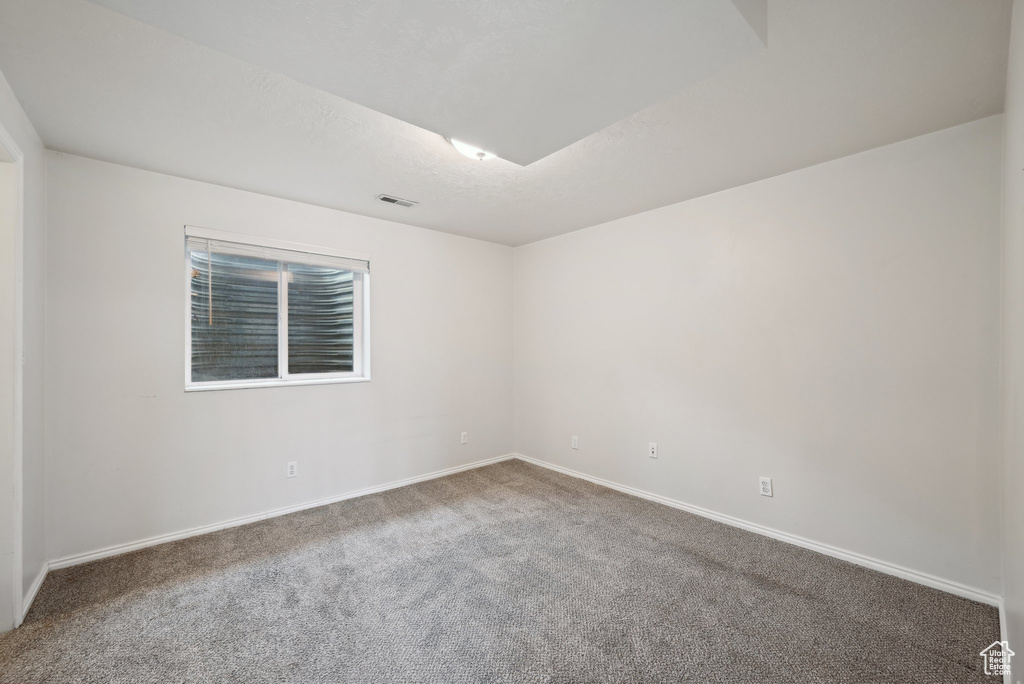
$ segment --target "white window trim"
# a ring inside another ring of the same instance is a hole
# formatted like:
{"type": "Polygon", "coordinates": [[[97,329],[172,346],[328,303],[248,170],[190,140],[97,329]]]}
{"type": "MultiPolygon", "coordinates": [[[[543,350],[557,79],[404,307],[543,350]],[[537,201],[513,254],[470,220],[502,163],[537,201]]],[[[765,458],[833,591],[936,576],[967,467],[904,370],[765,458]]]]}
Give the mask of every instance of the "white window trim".
{"type": "MultiPolygon", "coordinates": [[[[287,340],[287,278],[280,278],[278,315],[279,319],[279,377],[244,380],[193,382],[191,376],[192,365],[191,358],[191,277],[192,267],[188,251],[184,251],[185,278],[185,363],[184,368],[185,392],[191,392],[273,387],[355,383],[371,381],[370,358],[370,273],[362,273],[354,281],[353,337],[361,342],[354,347],[353,371],[321,374],[288,374],[287,344],[281,344],[280,340],[287,340]]],[[[185,226],[185,237],[215,240],[285,250],[294,252],[370,261],[368,254],[265,238],[224,231],[185,226]]]]}

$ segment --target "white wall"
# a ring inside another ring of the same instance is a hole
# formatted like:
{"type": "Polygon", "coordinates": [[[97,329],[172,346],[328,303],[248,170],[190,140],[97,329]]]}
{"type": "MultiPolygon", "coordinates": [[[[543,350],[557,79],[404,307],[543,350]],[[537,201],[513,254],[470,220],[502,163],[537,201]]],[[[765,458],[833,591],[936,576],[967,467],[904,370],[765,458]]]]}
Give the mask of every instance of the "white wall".
{"type": "Polygon", "coordinates": [[[997,469],[1001,120],[998,116],[515,249],[515,413],[517,452],[998,595],[999,587],[997,469]],[[775,498],[758,496],[758,476],[774,477],[775,498]],[[660,459],[646,456],[647,442],[659,442],[660,459]],[[569,449],[572,434],[581,436],[580,450],[569,449]]]}
{"type": "Polygon", "coordinates": [[[67,155],[49,153],[47,363],[47,472],[49,557],[57,559],[336,495],[511,452],[512,248],[67,155]],[[372,380],[368,383],[184,393],[184,343],[183,228],[185,224],[365,252],[372,258],[372,380]],[[285,463],[297,459],[299,476],[285,479],[285,463]],[[471,444],[459,446],[458,435],[468,429],[471,444]]]}
{"type": "MultiPolygon", "coordinates": [[[[15,316],[21,318],[21,360],[22,381],[21,396],[15,396],[15,403],[20,405],[22,449],[22,508],[21,512],[22,544],[21,567],[0,569],[0,592],[8,596],[15,576],[22,576],[23,595],[30,591],[46,562],[45,519],[43,367],[45,283],[45,162],[44,149],[40,140],[5,80],[0,73],[0,123],[23,155],[23,233],[20,246],[15,243],[14,261],[21,260],[21,284],[20,301],[15,301],[15,316]]],[[[9,628],[9,609],[0,607],[0,631],[9,628]]],[[[4,288],[13,285],[14,276],[5,282],[4,288]]],[[[6,508],[12,500],[5,497],[3,501],[6,508]]],[[[3,482],[3,491],[9,491],[7,483],[3,482]]]]}
{"type": "Polygon", "coordinates": [[[1002,483],[1003,489],[1003,586],[1004,610],[1011,647],[1019,654],[1017,662],[1024,662],[1024,524],[1024,0],[1017,0],[1014,4],[1005,114],[1003,271],[1004,275],[1003,320],[1003,435],[1004,439],[1002,483]]]}

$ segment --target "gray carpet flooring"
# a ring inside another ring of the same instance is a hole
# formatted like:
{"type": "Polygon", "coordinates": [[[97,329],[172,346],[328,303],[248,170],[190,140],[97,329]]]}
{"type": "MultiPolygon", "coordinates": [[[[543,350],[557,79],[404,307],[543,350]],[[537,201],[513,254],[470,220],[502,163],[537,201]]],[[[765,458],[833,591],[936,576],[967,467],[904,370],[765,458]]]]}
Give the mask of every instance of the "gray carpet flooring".
{"type": "Polygon", "coordinates": [[[998,616],[995,609],[517,461],[508,462],[54,572],[48,576],[23,627],[0,638],[0,682],[60,682],[297,682],[985,682],[978,651],[999,637],[998,616]]]}

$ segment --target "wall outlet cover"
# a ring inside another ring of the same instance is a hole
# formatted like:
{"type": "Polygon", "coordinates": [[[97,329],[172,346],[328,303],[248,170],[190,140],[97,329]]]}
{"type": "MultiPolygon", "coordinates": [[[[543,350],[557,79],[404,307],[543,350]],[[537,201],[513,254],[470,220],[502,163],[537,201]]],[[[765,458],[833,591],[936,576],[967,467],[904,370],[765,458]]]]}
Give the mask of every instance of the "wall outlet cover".
{"type": "Polygon", "coordinates": [[[759,491],[762,496],[773,497],[772,483],[772,479],[768,477],[759,477],[759,491]]]}

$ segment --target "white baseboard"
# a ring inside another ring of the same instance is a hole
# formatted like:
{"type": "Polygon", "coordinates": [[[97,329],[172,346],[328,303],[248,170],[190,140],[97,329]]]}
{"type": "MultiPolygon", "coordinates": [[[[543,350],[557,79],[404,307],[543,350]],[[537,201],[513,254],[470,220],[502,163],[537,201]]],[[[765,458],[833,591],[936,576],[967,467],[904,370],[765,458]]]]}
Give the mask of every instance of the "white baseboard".
{"type": "Polygon", "coordinates": [[[367,488],[291,506],[276,509],[226,521],[147,538],[129,543],[116,545],[93,551],[50,561],[49,570],[56,570],[126,553],[144,548],[247,524],[304,510],[422,482],[489,465],[514,458],[514,453],[500,456],[367,488]]]}
{"type": "Polygon", "coordinates": [[[49,571],[49,563],[44,563],[40,569],[35,579],[23,598],[22,605],[22,611],[17,627],[23,622],[26,615],[27,615],[32,604],[49,571]]]}
{"type": "Polygon", "coordinates": [[[620,484],[520,454],[514,456],[526,462],[622,492],[669,506],[769,537],[891,575],[991,606],[1000,607],[1001,597],[979,589],[849,551],[833,546],[788,533],[649,492],[620,484]]]}
{"type": "MultiPolygon", "coordinates": [[[[1000,641],[1008,641],[1007,626],[1005,608],[1005,601],[1001,599],[999,603],[1000,631],[1000,641]]],[[[1014,684],[1012,674],[1012,662],[1010,671],[1004,673],[1003,679],[1005,684],[1014,684]]]]}

